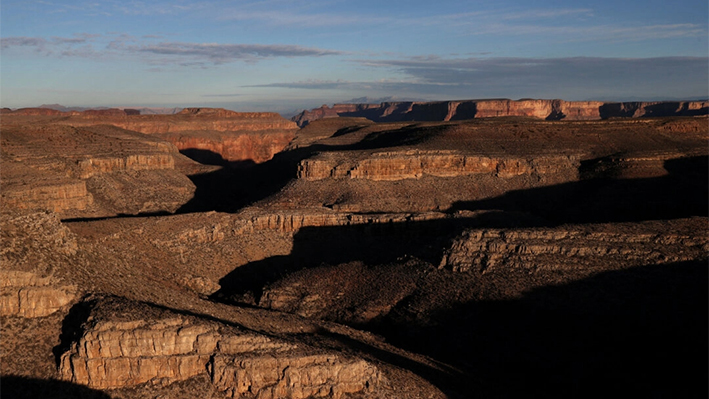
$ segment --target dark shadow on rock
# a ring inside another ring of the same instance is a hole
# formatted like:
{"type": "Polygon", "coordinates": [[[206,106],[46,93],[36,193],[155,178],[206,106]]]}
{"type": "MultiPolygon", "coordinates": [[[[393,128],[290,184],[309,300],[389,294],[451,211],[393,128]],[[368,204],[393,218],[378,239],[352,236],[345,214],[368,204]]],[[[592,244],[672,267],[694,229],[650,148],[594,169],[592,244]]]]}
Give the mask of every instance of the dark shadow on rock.
{"type": "Polygon", "coordinates": [[[62,322],[62,330],[60,336],[60,343],[52,349],[57,367],[59,367],[62,355],[69,350],[74,342],[78,342],[79,338],[84,334],[83,325],[87,320],[95,303],[94,299],[85,299],[72,306],[69,312],[62,322]]]}
{"type": "MultiPolygon", "coordinates": [[[[436,386],[450,398],[470,397],[466,395],[460,395],[469,391],[476,386],[472,383],[477,379],[464,375],[461,371],[444,364],[430,360],[430,364],[421,363],[413,359],[391,351],[385,350],[349,337],[345,335],[322,329],[317,332],[318,336],[325,337],[338,343],[332,349],[337,350],[354,351],[362,353],[367,358],[372,358],[412,372],[425,379],[436,386]]],[[[301,337],[307,343],[308,337],[301,337]]],[[[318,339],[318,343],[322,345],[322,340],[318,339]]]]}
{"type": "Polygon", "coordinates": [[[100,391],[96,390],[80,385],[64,381],[40,379],[9,375],[3,375],[0,379],[0,393],[3,399],[22,399],[20,398],[35,399],[39,398],[48,399],[109,399],[112,397],[100,391]]]}
{"type": "Polygon", "coordinates": [[[361,224],[345,226],[303,227],[294,235],[292,252],[288,255],[275,256],[241,266],[228,274],[219,281],[221,289],[212,295],[211,299],[219,301],[244,303],[244,298],[252,298],[258,304],[264,287],[294,272],[327,264],[332,265],[357,261],[372,265],[392,263],[408,258],[414,258],[436,265],[440,262],[443,251],[451,245],[452,240],[466,228],[477,227],[530,227],[542,225],[539,220],[511,213],[507,214],[499,212],[467,218],[449,218],[430,221],[417,221],[361,224]]]}
{"type": "Polygon", "coordinates": [[[249,161],[229,162],[223,159],[220,155],[207,150],[200,150],[194,159],[208,159],[212,164],[224,166],[213,172],[188,176],[195,185],[196,189],[193,199],[179,209],[175,213],[185,213],[210,211],[235,212],[248,205],[278,192],[291,180],[297,177],[297,168],[300,161],[321,152],[366,150],[416,144],[427,139],[433,130],[414,126],[409,126],[404,128],[372,133],[359,142],[351,145],[339,145],[331,146],[318,144],[278,153],[271,160],[257,164],[249,161]]]}
{"type": "Polygon", "coordinates": [[[207,165],[212,165],[236,168],[242,168],[256,165],[253,160],[230,161],[223,158],[221,154],[209,150],[193,148],[183,149],[178,152],[197,162],[207,165]]]}
{"type": "Polygon", "coordinates": [[[555,223],[583,223],[624,222],[681,218],[695,216],[707,216],[707,209],[709,202],[709,181],[707,174],[709,167],[709,157],[699,156],[665,161],[664,166],[669,175],[652,178],[622,179],[614,178],[620,172],[612,167],[603,168],[603,159],[587,161],[580,170],[582,180],[553,186],[512,191],[498,197],[483,200],[460,202],[454,204],[451,210],[474,210],[493,209],[526,212],[542,217],[555,223]],[[597,169],[591,173],[588,168],[597,169]]]}
{"type": "Polygon", "coordinates": [[[665,117],[694,116],[707,115],[709,112],[709,108],[706,107],[694,109],[689,109],[689,102],[660,102],[656,104],[646,105],[641,102],[626,102],[624,103],[605,103],[599,107],[599,112],[601,119],[618,118],[633,118],[637,112],[643,112],[642,117],[665,117]]]}
{"type": "Polygon", "coordinates": [[[663,398],[672,397],[707,398],[708,371],[707,358],[708,345],[707,266],[705,260],[671,264],[644,266],[618,271],[604,272],[585,279],[562,285],[537,288],[514,300],[471,302],[442,308],[430,318],[426,325],[418,325],[406,316],[397,319],[396,314],[405,310],[395,309],[387,324],[380,324],[376,331],[394,345],[429,356],[463,370],[469,376],[478,378],[482,385],[473,387],[477,396],[487,398],[529,397],[536,398],[597,397],[601,396],[663,398]]]}

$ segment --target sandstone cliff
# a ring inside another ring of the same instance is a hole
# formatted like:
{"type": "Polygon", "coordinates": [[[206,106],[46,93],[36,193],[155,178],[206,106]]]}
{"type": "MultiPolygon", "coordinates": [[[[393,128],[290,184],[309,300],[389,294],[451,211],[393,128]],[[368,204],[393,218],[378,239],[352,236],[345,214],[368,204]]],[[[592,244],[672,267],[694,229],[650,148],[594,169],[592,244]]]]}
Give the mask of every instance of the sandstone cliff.
{"type": "Polygon", "coordinates": [[[551,120],[594,120],[618,117],[650,117],[706,115],[709,111],[709,101],[608,103],[593,101],[575,101],[524,99],[520,100],[493,99],[491,100],[470,100],[435,102],[390,102],[378,104],[335,104],[331,109],[326,105],[294,116],[292,120],[302,127],[317,119],[340,116],[353,117],[364,117],[376,122],[409,121],[444,121],[496,117],[526,117],[551,120]]]}
{"type": "Polygon", "coordinates": [[[255,333],[241,331],[235,328],[114,298],[96,300],[85,305],[92,307],[89,317],[79,326],[81,333],[61,357],[60,371],[64,379],[94,388],[105,389],[130,387],[149,382],[164,385],[206,374],[217,388],[233,398],[247,397],[304,399],[310,397],[329,397],[340,398],[343,394],[368,391],[380,381],[379,372],[375,366],[361,359],[353,359],[333,353],[316,352],[304,345],[296,345],[255,333]]]}

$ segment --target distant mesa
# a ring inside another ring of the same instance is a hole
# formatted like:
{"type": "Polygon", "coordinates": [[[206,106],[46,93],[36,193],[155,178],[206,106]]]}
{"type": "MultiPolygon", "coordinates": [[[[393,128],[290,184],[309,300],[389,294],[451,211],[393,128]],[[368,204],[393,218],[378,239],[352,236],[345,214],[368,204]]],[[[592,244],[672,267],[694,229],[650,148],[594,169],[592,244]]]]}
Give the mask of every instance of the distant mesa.
{"type": "Polygon", "coordinates": [[[709,101],[614,102],[529,99],[514,100],[506,99],[488,99],[484,100],[471,100],[428,102],[382,102],[378,104],[363,103],[359,104],[346,103],[336,104],[331,108],[326,105],[302,112],[290,119],[302,127],[314,120],[335,117],[364,117],[375,122],[426,121],[447,121],[495,117],[528,117],[549,120],[596,120],[623,117],[627,118],[675,116],[692,116],[709,114],[709,101]]]}

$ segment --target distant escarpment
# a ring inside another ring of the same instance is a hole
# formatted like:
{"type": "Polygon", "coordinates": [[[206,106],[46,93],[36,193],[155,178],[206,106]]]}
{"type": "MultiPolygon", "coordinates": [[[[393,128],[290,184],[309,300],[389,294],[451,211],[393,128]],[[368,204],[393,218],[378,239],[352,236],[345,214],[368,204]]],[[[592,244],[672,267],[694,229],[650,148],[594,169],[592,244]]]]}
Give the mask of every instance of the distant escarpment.
{"type": "Polygon", "coordinates": [[[76,126],[106,124],[129,130],[146,134],[156,135],[172,143],[179,149],[198,161],[204,161],[219,158],[219,162],[251,161],[258,163],[271,159],[275,153],[280,152],[295,136],[298,126],[275,113],[257,112],[243,113],[217,108],[187,108],[174,115],[138,115],[139,111],[128,109],[112,109],[63,112],[44,108],[27,108],[2,113],[11,121],[25,117],[43,117],[52,123],[76,126]]]}
{"type": "Polygon", "coordinates": [[[529,99],[516,100],[502,99],[491,99],[489,100],[470,100],[431,102],[386,102],[379,104],[335,104],[331,109],[326,105],[309,111],[305,110],[291,119],[302,127],[314,120],[333,117],[364,117],[376,122],[417,121],[449,121],[493,117],[527,117],[550,120],[595,120],[619,117],[649,117],[706,115],[709,111],[709,101],[639,102],[618,102],[576,101],[529,99]]]}

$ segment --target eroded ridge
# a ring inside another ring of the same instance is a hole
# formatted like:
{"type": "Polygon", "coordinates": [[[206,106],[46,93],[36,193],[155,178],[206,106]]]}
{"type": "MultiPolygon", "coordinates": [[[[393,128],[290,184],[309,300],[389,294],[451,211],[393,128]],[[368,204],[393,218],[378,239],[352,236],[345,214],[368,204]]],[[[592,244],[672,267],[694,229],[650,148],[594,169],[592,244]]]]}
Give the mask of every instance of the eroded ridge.
{"type": "Polygon", "coordinates": [[[375,153],[359,160],[345,161],[332,154],[325,154],[301,161],[298,168],[298,178],[308,180],[319,180],[329,178],[340,178],[382,180],[418,179],[425,175],[440,177],[449,177],[488,174],[502,178],[509,178],[522,175],[538,175],[571,171],[575,172],[578,167],[578,159],[572,156],[560,155],[550,155],[531,158],[513,157],[494,157],[458,154],[450,151],[403,151],[375,153]]]}
{"type": "Polygon", "coordinates": [[[629,226],[604,224],[580,226],[563,226],[556,228],[510,229],[479,229],[469,230],[460,235],[443,257],[440,266],[460,272],[478,271],[485,272],[495,268],[512,268],[562,270],[607,270],[610,265],[619,265],[625,267],[669,263],[701,259],[706,259],[709,248],[709,237],[697,233],[706,229],[705,218],[666,221],[663,225],[650,222],[629,226]]]}
{"type": "Polygon", "coordinates": [[[318,352],[312,348],[213,322],[115,298],[103,298],[96,301],[88,318],[78,328],[81,332],[79,337],[61,357],[60,372],[65,380],[99,389],[123,388],[148,383],[165,385],[207,373],[217,389],[232,397],[280,398],[339,397],[344,393],[359,392],[373,387],[380,378],[377,368],[362,359],[348,359],[339,354],[318,352]]]}

